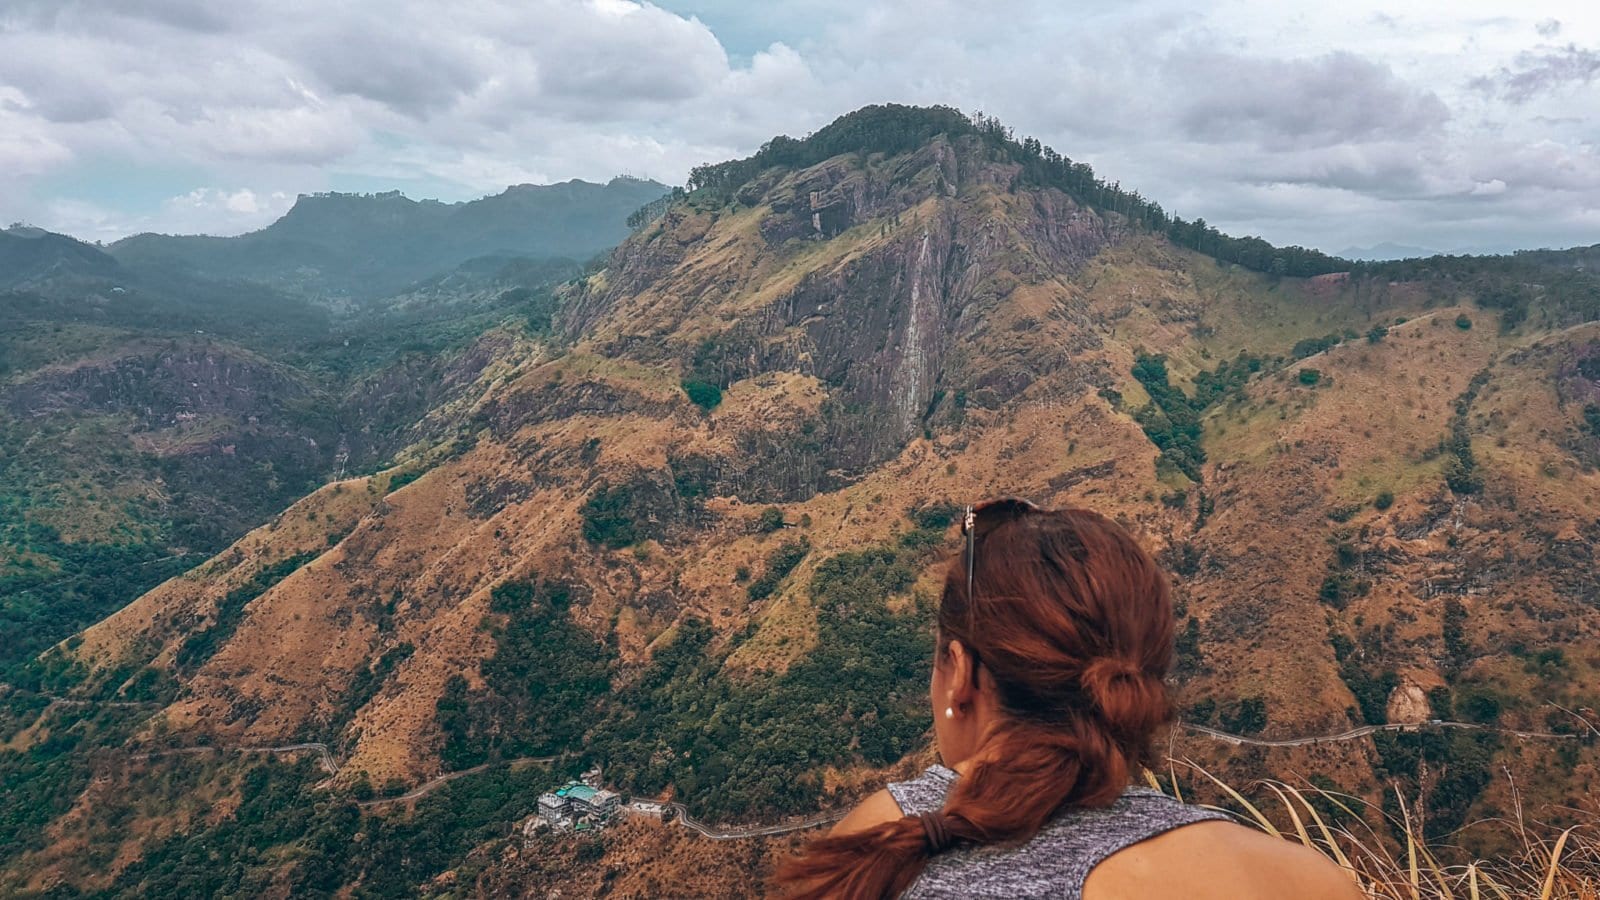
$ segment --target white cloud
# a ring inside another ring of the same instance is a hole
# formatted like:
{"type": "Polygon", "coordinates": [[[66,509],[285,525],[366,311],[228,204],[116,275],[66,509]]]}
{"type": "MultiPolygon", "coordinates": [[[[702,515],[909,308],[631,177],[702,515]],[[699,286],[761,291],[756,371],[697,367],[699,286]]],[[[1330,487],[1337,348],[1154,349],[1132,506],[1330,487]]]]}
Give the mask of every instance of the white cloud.
{"type": "Polygon", "coordinates": [[[1397,9],[1368,0],[1287,6],[1274,0],[1227,0],[1201,8],[1178,0],[966,3],[955,0],[804,0],[779,9],[729,0],[694,0],[686,12],[625,0],[464,0],[447,6],[416,0],[202,2],[198,0],[11,0],[0,13],[0,206],[55,227],[239,231],[266,223],[297,191],[322,189],[339,177],[439,185],[459,198],[498,190],[508,183],[632,173],[680,183],[693,164],[749,153],[777,132],[799,136],[864,103],[900,101],[983,109],[1182,214],[1278,241],[1337,247],[1388,240],[1434,246],[1596,241],[1586,210],[1600,208],[1600,135],[1593,124],[1600,12],[1548,0],[1529,0],[1510,13],[1494,0],[1427,0],[1397,9]],[[72,174],[90,161],[194,171],[180,198],[141,207],[69,192],[72,174]]]}

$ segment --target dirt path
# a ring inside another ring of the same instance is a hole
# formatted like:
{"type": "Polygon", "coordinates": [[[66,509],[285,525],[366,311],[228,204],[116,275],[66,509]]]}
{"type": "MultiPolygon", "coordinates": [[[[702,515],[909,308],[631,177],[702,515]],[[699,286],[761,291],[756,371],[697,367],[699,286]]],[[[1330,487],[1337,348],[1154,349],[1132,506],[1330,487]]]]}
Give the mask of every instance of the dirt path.
{"type": "Polygon", "coordinates": [[[1231,744],[1273,747],[1290,747],[1351,740],[1384,731],[1403,732],[1454,729],[1488,731],[1512,735],[1520,738],[1553,740],[1576,739],[1576,735],[1521,731],[1473,723],[1435,720],[1423,723],[1402,723],[1365,726],[1334,734],[1272,740],[1258,739],[1226,732],[1204,726],[1182,723],[1181,728],[1231,744]]]}
{"type": "Polygon", "coordinates": [[[379,798],[359,802],[358,807],[371,808],[390,804],[409,802],[420,798],[447,783],[461,778],[480,773],[496,766],[514,766],[518,764],[547,764],[560,760],[559,756],[527,757],[486,763],[466,769],[443,774],[423,783],[407,793],[393,797],[379,798]]]}
{"type": "Polygon", "coordinates": [[[148,759],[160,756],[226,752],[283,754],[304,751],[313,751],[318,754],[320,765],[329,776],[338,775],[339,767],[326,744],[319,742],[303,742],[293,744],[274,746],[251,746],[229,747],[198,746],[154,751],[131,755],[131,759],[148,759]]]}
{"type": "MultiPolygon", "coordinates": [[[[1179,728],[1236,746],[1291,747],[1354,740],[1380,732],[1415,732],[1452,729],[1490,731],[1526,739],[1553,740],[1576,739],[1576,735],[1523,731],[1473,723],[1434,720],[1423,723],[1402,723],[1365,726],[1338,733],[1281,739],[1260,739],[1193,724],[1179,723],[1179,728]]],[[[847,811],[822,812],[805,818],[769,824],[716,827],[695,819],[681,802],[670,802],[662,805],[673,810],[684,827],[714,841],[734,840],[776,835],[814,828],[840,820],[847,811]]],[[[526,757],[487,763],[437,776],[398,796],[359,801],[359,807],[367,809],[415,801],[450,782],[502,766],[547,764],[560,760],[559,756],[526,757]]],[[[152,751],[133,755],[132,759],[147,759],[158,756],[224,752],[281,754],[308,751],[317,753],[322,767],[331,777],[341,771],[327,744],[319,742],[301,742],[275,746],[214,747],[201,746],[152,751]]],[[[145,706],[149,704],[84,701],[55,698],[53,703],[65,705],[145,706]]]]}
{"type": "Polygon", "coordinates": [[[835,822],[845,815],[847,811],[840,811],[821,813],[801,820],[765,825],[753,825],[720,829],[705,824],[693,818],[681,803],[671,802],[662,805],[675,811],[678,819],[684,826],[711,840],[731,840],[773,835],[808,829],[835,822]]]}

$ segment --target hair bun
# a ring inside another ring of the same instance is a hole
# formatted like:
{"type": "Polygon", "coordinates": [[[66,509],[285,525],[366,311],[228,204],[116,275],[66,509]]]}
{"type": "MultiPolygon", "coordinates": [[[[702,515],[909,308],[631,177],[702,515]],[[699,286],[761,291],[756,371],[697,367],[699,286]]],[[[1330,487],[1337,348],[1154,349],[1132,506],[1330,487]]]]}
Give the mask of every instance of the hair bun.
{"type": "Polygon", "coordinates": [[[1114,731],[1124,734],[1143,734],[1156,727],[1165,719],[1168,706],[1165,688],[1161,680],[1146,673],[1134,662],[1119,656],[1106,656],[1093,659],[1079,676],[1084,692],[1108,726],[1114,731]]]}

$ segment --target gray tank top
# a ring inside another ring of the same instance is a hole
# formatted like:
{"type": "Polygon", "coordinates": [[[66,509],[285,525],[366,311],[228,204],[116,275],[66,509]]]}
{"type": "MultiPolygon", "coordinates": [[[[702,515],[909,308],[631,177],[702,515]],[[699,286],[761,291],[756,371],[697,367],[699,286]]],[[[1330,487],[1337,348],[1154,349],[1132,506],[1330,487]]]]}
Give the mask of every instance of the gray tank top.
{"type": "MultiPolygon", "coordinates": [[[[1131,786],[1109,807],[1101,809],[1067,809],[1021,847],[958,847],[933,858],[902,897],[911,900],[939,898],[1058,898],[1080,900],[1085,879],[1096,865],[1119,850],[1181,826],[1208,820],[1228,820],[1225,814],[1186,805],[1154,789],[1131,786]]],[[[911,781],[888,784],[887,789],[907,816],[943,808],[947,793],[960,775],[947,767],[936,764],[911,781]]]]}

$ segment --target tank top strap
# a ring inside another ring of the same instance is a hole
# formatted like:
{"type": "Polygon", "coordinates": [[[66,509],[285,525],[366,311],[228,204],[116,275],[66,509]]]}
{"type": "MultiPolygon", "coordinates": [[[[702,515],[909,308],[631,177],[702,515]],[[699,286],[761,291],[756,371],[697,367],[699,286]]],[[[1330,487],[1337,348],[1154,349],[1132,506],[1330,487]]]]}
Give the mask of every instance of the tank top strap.
{"type": "Polygon", "coordinates": [[[949,790],[959,776],[956,772],[942,765],[934,764],[914,778],[904,782],[889,783],[886,788],[906,816],[942,809],[949,790]]]}

